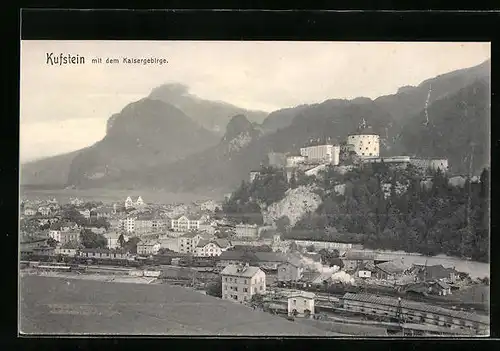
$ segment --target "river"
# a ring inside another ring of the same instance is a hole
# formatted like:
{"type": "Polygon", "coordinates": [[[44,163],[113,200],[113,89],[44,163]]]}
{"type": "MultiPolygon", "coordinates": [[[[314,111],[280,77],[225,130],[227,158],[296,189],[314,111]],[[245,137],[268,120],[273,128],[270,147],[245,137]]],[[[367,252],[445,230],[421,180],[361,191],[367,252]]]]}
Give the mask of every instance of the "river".
{"type": "Polygon", "coordinates": [[[490,264],[476,261],[472,261],[448,256],[442,254],[435,256],[428,257],[417,253],[408,253],[404,251],[367,250],[363,250],[386,256],[391,259],[398,259],[402,258],[404,263],[408,265],[416,264],[423,265],[442,265],[446,268],[455,267],[456,270],[461,272],[468,273],[473,279],[478,278],[490,277],[490,264]]]}

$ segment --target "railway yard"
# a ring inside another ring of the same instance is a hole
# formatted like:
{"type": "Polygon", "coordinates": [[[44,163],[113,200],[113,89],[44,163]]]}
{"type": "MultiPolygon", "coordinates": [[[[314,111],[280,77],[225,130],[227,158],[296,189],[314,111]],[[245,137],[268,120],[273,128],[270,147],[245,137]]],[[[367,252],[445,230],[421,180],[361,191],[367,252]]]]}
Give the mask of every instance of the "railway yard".
{"type": "MultiPolygon", "coordinates": [[[[339,293],[335,294],[315,291],[315,313],[309,318],[293,318],[296,323],[339,336],[381,336],[385,335],[400,336],[427,336],[431,335],[456,336],[487,335],[489,331],[489,318],[485,313],[471,312],[461,308],[450,309],[432,304],[389,296],[363,293],[339,293]]],[[[34,276],[78,280],[82,279],[110,283],[134,283],[142,285],[167,285],[205,293],[207,284],[217,279],[219,273],[212,267],[183,267],[171,265],[149,264],[142,262],[139,266],[132,262],[125,265],[110,265],[103,262],[71,262],[59,262],[21,261],[21,277],[34,276]]],[[[266,312],[288,318],[285,293],[291,289],[276,287],[272,274],[267,274],[268,290],[265,296],[266,306],[262,309],[266,312]]]]}

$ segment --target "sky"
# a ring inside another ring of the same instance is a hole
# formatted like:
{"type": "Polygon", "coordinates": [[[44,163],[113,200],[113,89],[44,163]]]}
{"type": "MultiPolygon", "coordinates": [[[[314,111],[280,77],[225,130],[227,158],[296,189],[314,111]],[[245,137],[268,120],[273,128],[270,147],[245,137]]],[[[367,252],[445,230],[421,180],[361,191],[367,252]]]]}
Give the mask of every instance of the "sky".
{"type": "Polygon", "coordinates": [[[337,98],[351,99],[362,96],[372,98],[395,93],[400,86],[417,85],[427,79],[453,70],[475,66],[490,58],[490,43],[311,42],[262,42],[142,41],[21,41],[20,159],[22,163],[45,157],[72,151],[91,145],[104,137],[107,119],[130,103],[146,97],[152,89],[163,84],[177,82],[188,86],[191,93],[205,99],[225,101],[243,108],[271,112],[278,109],[337,98]],[[85,56],[85,65],[47,65],[47,53],[85,56]],[[166,59],[169,63],[143,65],[122,63],[122,57],[166,59]],[[106,58],[118,58],[121,63],[105,64],[106,58]],[[103,64],[93,64],[91,58],[102,58],[103,64]]]}

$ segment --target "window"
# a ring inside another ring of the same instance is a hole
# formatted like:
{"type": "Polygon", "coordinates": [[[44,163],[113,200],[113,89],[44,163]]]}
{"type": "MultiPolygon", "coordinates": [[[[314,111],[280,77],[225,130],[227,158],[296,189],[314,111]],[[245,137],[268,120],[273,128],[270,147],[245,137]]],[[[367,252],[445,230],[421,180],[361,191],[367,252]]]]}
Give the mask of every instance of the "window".
{"type": "Polygon", "coordinates": [[[248,284],[248,280],[246,279],[245,278],[244,284],[248,284]]]}
{"type": "Polygon", "coordinates": [[[247,288],[243,288],[243,292],[248,292],[248,289],[247,288]]]}
{"type": "Polygon", "coordinates": [[[296,299],[293,300],[293,305],[296,305],[296,299]]]}
{"type": "Polygon", "coordinates": [[[234,287],[234,291],[238,291],[238,287],[234,287]]]}
{"type": "Polygon", "coordinates": [[[226,285],[224,290],[227,290],[227,285],[226,285]]]}
{"type": "Polygon", "coordinates": [[[259,290],[263,290],[261,285],[259,290]]]}

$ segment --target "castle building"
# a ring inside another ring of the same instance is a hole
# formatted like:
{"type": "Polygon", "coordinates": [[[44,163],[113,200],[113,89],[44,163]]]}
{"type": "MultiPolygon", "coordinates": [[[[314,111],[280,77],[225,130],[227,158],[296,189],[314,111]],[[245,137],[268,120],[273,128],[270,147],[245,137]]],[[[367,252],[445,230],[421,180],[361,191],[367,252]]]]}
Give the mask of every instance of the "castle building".
{"type": "Polygon", "coordinates": [[[301,156],[306,157],[308,162],[329,163],[333,165],[339,165],[340,145],[324,144],[326,145],[317,145],[304,147],[300,149],[301,156]]]}
{"type": "Polygon", "coordinates": [[[380,151],[380,140],[379,135],[371,133],[365,133],[362,132],[348,135],[347,142],[348,145],[352,145],[352,149],[358,156],[363,157],[379,157],[380,151]]]}

